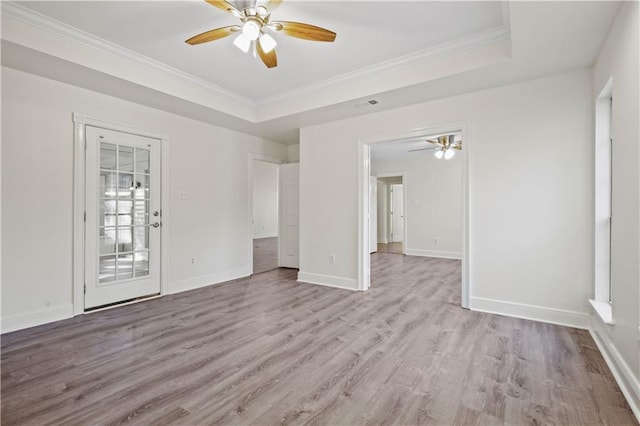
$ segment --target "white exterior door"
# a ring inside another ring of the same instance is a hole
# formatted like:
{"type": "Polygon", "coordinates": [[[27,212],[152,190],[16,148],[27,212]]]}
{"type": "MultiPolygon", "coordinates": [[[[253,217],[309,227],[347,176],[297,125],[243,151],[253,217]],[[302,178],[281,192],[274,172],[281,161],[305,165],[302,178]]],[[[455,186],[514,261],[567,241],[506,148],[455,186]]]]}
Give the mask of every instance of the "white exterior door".
{"type": "Polygon", "coordinates": [[[279,261],[281,267],[299,268],[299,163],[292,163],[280,165],[281,181],[281,210],[280,215],[281,219],[279,249],[280,250],[279,261]]]}
{"type": "Polygon", "coordinates": [[[85,309],[92,308],[160,293],[160,234],[161,230],[160,193],[160,140],[86,126],[86,173],[85,198],[86,202],[85,239],[85,309]]]}
{"type": "Polygon", "coordinates": [[[403,189],[403,184],[395,184],[391,186],[391,242],[402,242],[404,234],[403,189]]]}

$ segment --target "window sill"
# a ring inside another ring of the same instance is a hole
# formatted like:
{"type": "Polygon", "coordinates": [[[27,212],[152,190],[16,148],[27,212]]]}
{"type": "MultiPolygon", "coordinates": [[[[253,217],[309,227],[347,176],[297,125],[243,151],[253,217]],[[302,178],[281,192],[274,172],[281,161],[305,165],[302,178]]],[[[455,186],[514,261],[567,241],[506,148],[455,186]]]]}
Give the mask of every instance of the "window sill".
{"type": "Polygon", "coordinates": [[[612,313],[612,309],[611,305],[607,302],[597,301],[589,298],[589,301],[594,310],[605,324],[612,325],[614,324],[612,313]]]}

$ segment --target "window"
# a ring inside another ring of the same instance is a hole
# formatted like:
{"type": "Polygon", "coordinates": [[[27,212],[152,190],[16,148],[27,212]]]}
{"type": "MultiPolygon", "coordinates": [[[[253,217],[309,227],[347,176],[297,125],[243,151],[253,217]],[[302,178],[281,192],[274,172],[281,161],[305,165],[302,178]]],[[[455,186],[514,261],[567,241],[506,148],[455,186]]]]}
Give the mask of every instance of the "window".
{"type": "Polygon", "coordinates": [[[594,273],[595,283],[595,297],[589,301],[594,309],[605,323],[613,324],[612,307],[611,258],[611,241],[613,214],[612,209],[612,176],[613,138],[611,128],[611,120],[613,109],[613,101],[611,93],[612,81],[610,78],[596,100],[595,111],[595,212],[595,269],[594,273]]]}

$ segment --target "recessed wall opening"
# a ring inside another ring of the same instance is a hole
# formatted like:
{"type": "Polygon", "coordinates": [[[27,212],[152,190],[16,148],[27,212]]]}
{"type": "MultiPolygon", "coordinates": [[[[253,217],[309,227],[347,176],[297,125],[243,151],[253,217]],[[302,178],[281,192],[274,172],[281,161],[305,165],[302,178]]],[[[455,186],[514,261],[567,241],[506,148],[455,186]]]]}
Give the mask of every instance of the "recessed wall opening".
{"type": "Polygon", "coordinates": [[[361,141],[360,159],[361,163],[360,190],[361,194],[359,276],[360,290],[367,290],[371,284],[371,266],[380,256],[392,253],[408,256],[461,260],[462,307],[468,307],[468,294],[466,256],[467,190],[466,179],[467,161],[463,148],[464,125],[457,125],[446,128],[427,129],[377,141],[361,141]]]}
{"type": "Polygon", "coordinates": [[[612,79],[608,80],[596,100],[595,107],[595,176],[594,187],[595,191],[594,218],[595,240],[594,249],[595,264],[594,277],[595,281],[594,296],[590,301],[595,310],[605,323],[612,323],[612,294],[613,288],[611,278],[611,264],[612,256],[611,245],[613,216],[612,205],[612,171],[614,138],[612,132],[611,120],[613,111],[612,86],[612,79]]]}
{"type": "Polygon", "coordinates": [[[376,251],[380,253],[400,254],[404,254],[404,232],[405,228],[404,215],[404,191],[403,178],[402,174],[391,176],[387,174],[382,174],[373,177],[376,181],[372,183],[372,188],[375,188],[375,199],[371,200],[374,216],[376,220],[372,221],[373,226],[370,238],[372,242],[372,252],[376,251]]]}
{"type": "Polygon", "coordinates": [[[279,165],[266,161],[254,160],[253,167],[253,213],[252,217],[253,269],[253,274],[270,271],[278,268],[279,220],[279,165]]]}

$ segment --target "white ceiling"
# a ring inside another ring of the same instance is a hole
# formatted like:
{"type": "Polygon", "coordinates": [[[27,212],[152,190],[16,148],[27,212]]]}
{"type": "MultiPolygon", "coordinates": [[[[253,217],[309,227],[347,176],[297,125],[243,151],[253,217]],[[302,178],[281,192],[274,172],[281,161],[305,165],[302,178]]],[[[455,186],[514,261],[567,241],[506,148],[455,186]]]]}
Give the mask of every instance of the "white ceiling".
{"type": "Polygon", "coordinates": [[[330,29],[338,34],[335,43],[305,41],[275,33],[279,63],[277,68],[268,69],[250,54],[245,54],[233,45],[233,36],[196,46],[187,45],[184,40],[207,30],[241,23],[239,19],[203,1],[33,1],[21,3],[26,7],[107,41],[178,69],[256,102],[261,102],[307,86],[430,48],[504,26],[503,9],[501,2],[340,1],[305,1],[287,0],[274,10],[271,19],[309,23],[330,29]]]}
{"type": "MultiPolygon", "coordinates": [[[[424,141],[427,139],[434,140],[443,134],[429,134],[423,136],[409,137],[405,139],[397,140],[392,140],[381,143],[376,143],[371,145],[371,160],[375,162],[379,161],[402,160],[428,154],[433,156],[436,145],[424,141]],[[425,148],[432,148],[428,150],[421,150],[425,148]]],[[[454,140],[457,142],[463,141],[462,146],[464,150],[464,145],[461,132],[454,132],[454,140]]]]}
{"type": "Polygon", "coordinates": [[[225,127],[289,144],[298,143],[298,128],[324,122],[361,115],[552,74],[592,65],[621,3],[608,1],[574,2],[546,2],[314,1],[286,0],[273,13],[273,19],[305,22],[331,29],[339,34],[334,43],[304,41],[276,34],[279,67],[272,69],[234,47],[232,37],[197,46],[188,46],[183,40],[209,29],[237,23],[236,18],[200,0],[194,1],[86,1],[2,2],[2,64],[8,66],[225,127]],[[373,97],[380,102],[373,107],[365,102],[373,97]]]}

